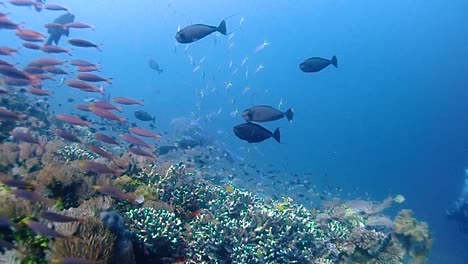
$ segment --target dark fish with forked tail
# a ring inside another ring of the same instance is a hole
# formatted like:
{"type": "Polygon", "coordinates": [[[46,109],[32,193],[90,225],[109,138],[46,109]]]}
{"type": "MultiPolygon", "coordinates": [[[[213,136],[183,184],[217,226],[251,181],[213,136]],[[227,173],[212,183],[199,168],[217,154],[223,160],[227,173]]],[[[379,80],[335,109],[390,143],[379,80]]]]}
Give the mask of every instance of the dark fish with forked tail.
{"type": "Polygon", "coordinates": [[[42,224],[38,222],[31,219],[24,219],[20,222],[22,222],[38,235],[42,235],[47,237],[56,238],[69,239],[72,237],[56,232],[58,231],[53,230],[42,224]]]}
{"type": "MultiPolygon", "coordinates": [[[[54,27],[48,29],[49,36],[46,42],[46,45],[52,45],[54,42],[57,46],[62,35],[69,36],[69,28],[63,27],[64,28],[58,27],[54,27]]],[[[62,24],[64,25],[69,23],[74,22],[75,17],[72,13],[68,13],[60,16],[56,18],[53,22],[53,23],[62,24]]]]}
{"type": "Polygon", "coordinates": [[[237,137],[250,143],[256,143],[261,142],[267,139],[273,137],[280,144],[280,131],[278,127],[273,133],[265,128],[257,124],[248,122],[235,126],[233,129],[233,131],[237,137]]]}
{"type": "Polygon", "coordinates": [[[318,57],[314,57],[306,59],[306,60],[299,65],[299,68],[304,72],[309,73],[318,72],[330,65],[332,65],[337,68],[338,66],[338,62],[336,56],[333,56],[331,60],[326,59],[318,57]]]}
{"type": "Polygon", "coordinates": [[[265,122],[277,120],[286,117],[290,123],[293,119],[293,113],[292,109],[288,109],[287,111],[283,112],[274,108],[269,106],[262,105],[260,106],[255,106],[247,109],[243,111],[242,116],[246,121],[251,122],[251,121],[258,122],[265,122]]]}
{"type": "Polygon", "coordinates": [[[213,26],[201,24],[196,24],[187,26],[177,32],[175,37],[178,43],[191,43],[199,40],[217,31],[224,35],[227,35],[226,23],[223,19],[218,26],[213,26]]]}

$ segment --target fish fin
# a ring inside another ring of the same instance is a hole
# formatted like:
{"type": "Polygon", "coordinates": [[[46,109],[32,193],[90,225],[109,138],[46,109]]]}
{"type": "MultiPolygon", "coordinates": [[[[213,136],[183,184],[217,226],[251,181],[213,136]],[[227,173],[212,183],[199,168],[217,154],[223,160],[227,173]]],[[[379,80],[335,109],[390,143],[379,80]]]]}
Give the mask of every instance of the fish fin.
{"type": "Polygon", "coordinates": [[[290,123],[291,122],[293,121],[293,117],[294,113],[292,109],[291,108],[287,110],[284,114],[290,123]]]}
{"type": "Polygon", "coordinates": [[[338,68],[338,64],[337,57],[335,56],[333,56],[331,60],[331,64],[335,67],[338,68]]]}
{"type": "Polygon", "coordinates": [[[156,116],[154,116],[152,120],[152,123],[155,124],[155,120],[156,116]]]}
{"type": "Polygon", "coordinates": [[[69,37],[70,32],[69,28],[67,28],[64,33],[65,36],[69,37]]]}
{"type": "Polygon", "coordinates": [[[217,32],[218,30],[221,34],[226,35],[227,35],[227,31],[225,19],[224,21],[223,19],[217,28],[217,32]]]}
{"type": "Polygon", "coordinates": [[[273,133],[272,136],[278,143],[282,143],[280,141],[280,131],[278,127],[273,133]]]}

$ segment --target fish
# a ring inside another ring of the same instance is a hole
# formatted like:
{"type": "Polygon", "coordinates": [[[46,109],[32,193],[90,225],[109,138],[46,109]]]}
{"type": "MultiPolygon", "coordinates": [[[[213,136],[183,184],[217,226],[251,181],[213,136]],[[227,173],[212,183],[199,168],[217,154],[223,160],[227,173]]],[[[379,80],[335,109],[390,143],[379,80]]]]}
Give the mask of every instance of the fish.
{"type": "Polygon", "coordinates": [[[257,124],[247,122],[233,127],[233,132],[237,137],[250,143],[256,143],[261,142],[267,139],[273,137],[280,144],[280,131],[278,127],[273,133],[265,128],[257,124]]]}
{"type": "Polygon", "coordinates": [[[84,120],[79,117],[71,115],[58,114],[60,115],[56,115],[56,119],[63,122],[74,125],[90,127],[93,125],[89,122],[84,120]]]}
{"type": "Polygon", "coordinates": [[[71,142],[79,143],[83,143],[81,142],[83,141],[76,136],[67,131],[60,129],[56,129],[55,128],[54,133],[62,138],[71,142]]]}
{"type": "Polygon", "coordinates": [[[98,65],[84,60],[76,59],[77,60],[72,60],[71,59],[70,64],[74,66],[86,67],[91,66],[98,67],[98,65]]]}
{"type": "Polygon", "coordinates": [[[125,105],[133,105],[137,104],[143,106],[143,102],[142,101],[138,101],[134,99],[125,97],[114,97],[113,100],[114,102],[125,105]]]}
{"type": "Polygon", "coordinates": [[[130,126],[129,131],[139,136],[146,137],[154,138],[155,139],[159,139],[161,138],[161,134],[154,133],[150,131],[141,128],[135,127],[131,127],[130,126]]]}
{"type": "Polygon", "coordinates": [[[149,67],[154,70],[159,74],[161,74],[163,72],[163,68],[162,70],[159,65],[155,60],[151,59],[150,59],[148,63],[149,63],[149,67]]]}
{"type": "Polygon", "coordinates": [[[89,103],[89,106],[92,106],[107,110],[116,110],[120,112],[122,112],[122,108],[118,106],[113,105],[107,102],[101,100],[97,100],[89,103]]]}
{"type": "Polygon", "coordinates": [[[88,146],[88,149],[92,151],[92,152],[97,154],[108,159],[112,161],[115,159],[115,156],[114,156],[110,153],[99,147],[91,144],[91,145],[88,146]]]}
{"type": "Polygon", "coordinates": [[[98,264],[101,262],[89,260],[83,258],[67,257],[63,257],[61,258],[57,258],[51,259],[51,264],[98,264]]]}
{"type": "Polygon", "coordinates": [[[43,7],[44,9],[52,11],[64,11],[69,12],[69,9],[59,5],[55,4],[45,4],[43,7]]]}
{"type": "Polygon", "coordinates": [[[129,147],[128,149],[131,153],[136,155],[139,156],[148,157],[154,159],[155,159],[155,156],[153,154],[143,150],[141,148],[133,147],[129,147]]]}
{"type": "Polygon", "coordinates": [[[150,149],[153,149],[153,147],[142,140],[132,135],[128,134],[120,134],[119,136],[126,141],[131,144],[133,144],[142,147],[150,149]]]}
{"type": "Polygon", "coordinates": [[[25,224],[27,226],[34,232],[39,235],[42,235],[47,237],[65,239],[69,239],[72,237],[60,233],[54,230],[49,228],[43,224],[28,218],[24,218],[21,222],[25,224]]]}
{"type": "Polygon", "coordinates": [[[103,44],[95,44],[89,41],[82,39],[68,39],[68,43],[74,46],[79,47],[83,47],[87,48],[92,47],[96,48],[98,51],[102,51],[99,46],[103,44]]]}
{"type": "Polygon", "coordinates": [[[17,247],[13,244],[5,240],[0,238],[0,252],[2,249],[6,249],[8,250],[13,249],[17,249],[17,247]]]}
{"type": "Polygon", "coordinates": [[[219,32],[224,35],[227,35],[226,23],[223,19],[218,26],[213,26],[201,24],[196,24],[187,26],[177,32],[175,36],[176,41],[183,44],[191,43],[199,40],[215,32],[219,32]]]}
{"type": "Polygon", "coordinates": [[[23,189],[16,189],[12,191],[12,194],[21,199],[33,202],[38,202],[42,203],[46,205],[50,205],[52,204],[51,200],[48,199],[35,192],[23,189]]]}
{"type": "Polygon", "coordinates": [[[109,196],[112,198],[119,200],[124,200],[135,204],[136,203],[136,199],[132,195],[125,193],[119,189],[115,187],[106,185],[98,185],[94,186],[94,189],[102,194],[109,196]]]}
{"type": "Polygon", "coordinates": [[[141,110],[138,110],[134,112],[134,116],[138,119],[142,121],[152,121],[153,125],[155,122],[155,116],[151,116],[150,114],[146,112],[141,110]]]}
{"type": "Polygon", "coordinates": [[[74,222],[83,222],[84,220],[82,219],[68,216],[52,212],[41,212],[39,216],[40,216],[40,218],[53,222],[63,223],[74,222]]]}
{"type": "Polygon", "coordinates": [[[92,82],[106,82],[110,84],[112,84],[112,78],[105,78],[94,74],[88,73],[79,73],[77,76],[78,79],[83,81],[92,82]]]}
{"type": "Polygon", "coordinates": [[[121,117],[118,116],[108,110],[98,107],[91,105],[88,108],[91,112],[101,117],[106,119],[115,121],[120,122],[125,122],[126,120],[125,118],[121,117]]]}
{"type": "Polygon", "coordinates": [[[277,120],[286,117],[289,122],[292,122],[293,118],[293,111],[291,108],[284,112],[276,109],[270,106],[262,105],[258,106],[254,106],[243,111],[242,116],[246,122],[267,122],[277,120]]]}
{"type": "Polygon", "coordinates": [[[28,116],[26,115],[14,112],[9,110],[4,107],[0,107],[0,121],[18,121],[26,117],[28,116]]]}
{"type": "Polygon", "coordinates": [[[173,146],[159,146],[157,150],[157,154],[159,155],[163,155],[167,154],[171,151],[177,149],[177,147],[173,146]]]}
{"type": "Polygon", "coordinates": [[[72,22],[64,25],[64,27],[69,28],[82,29],[86,29],[88,28],[94,31],[96,26],[80,22],[72,22]]]}
{"type": "Polygon", "coordinates": [[[11,227],[16,225],[7,217],[0,215],[0,227],[11,227]]]}
{"type": "Polygon", "coordinates": [[[38,50],[42,47],[34,43],[28,42],[23,42],[22,45],[23,47],[33,50],[38,50]]]}
{"type": "Polygon", "coordinates": [[[104,164],[96,162],[90,161],[80,161],[79,163],[79,167],[89,172],[91,172],[97,174],[112,174],[117,176],[117,175],[121,174],[122,171],[120,170],[114,170],[108,167],[104,164]]]}
{"type": "MultiPolygon", "coordinates": [[[[48,30],[49,36],[45,44],[46,45],[52,45],[54,42],[56,46],[57,44],[58,46],[61,36],[65,35],[65,36],[69,37],[69,32],[70,34],[69,28],[60,28],[56,27],[58,28],[49,28],[48,30]]],[[[68,13],[60,16],[56,18],[53,22],[54,23],[60,24],[64,25],[69,23],[74,22],[75,17],[72,13],[68,13]]]]}
{"type": "Polygon", "coordinates": [[[17,140],[28,143],[42,145],[42,143],[35,137],[29,133],[29,132],[19,128],[15,128],[14,130],[10,132],[10,135],[17,139],[17,140]]]}
{"type": "Polygon", "coordinates": [[[0,178],[0,182],[9,187],[12,187],[22,189],[34,189],[35,187],[34,185],[28,182],[21,180],[16,179],[12,179],[0,178]]]}
{"type": "Polygon", "coordinates": [[[66,75],[70,74],[68,73],[62,69],[55,66],[46,66],[42,68],[44,70],[49,73],[51,73],[57,75],[66,75]]]}
{"type": "Polygon", "coordinates": [[[66,53],[70,56],[72,56],[69,49],[66,49],[59,46],[51,45],[45,45],[41,47],[41,49],[42,51],[48,53],[66,53]]]}
{"type": "Polygon", "coordinates": [[[313,73],[318,72],[330,65],[332,65],[336,68],[338,68],[338,64],[337,57],[333,56],[331,60],[326,59],[318,57],[312,57],[305,60],[299,65],[299,67],[303,72],[308,73],[313,73]]]}
{"type": "Polygon", "coordinates": [[[103,89],[82,81],[76,80],[69,80],[65,82],[68,86],[74,88],[87,92],[94,92],[104,94],[104,93],[103,89]]]}
{"type": "Polygon", "coordinates": [[[53,66],[62,65],[66,63],[66,61],[56,60],[58,59],[52,58],[42,58],[31,61],[29,64],[31,66],[42,67],[49,66],[53,66]]]}
{"type": "Polygon", "coordinates": [[[96,139],[102,141],[102,142],[115,145],[120,146],[120,143],[114,138],[101,133],[95,133],[94,136],[96,139]]]}

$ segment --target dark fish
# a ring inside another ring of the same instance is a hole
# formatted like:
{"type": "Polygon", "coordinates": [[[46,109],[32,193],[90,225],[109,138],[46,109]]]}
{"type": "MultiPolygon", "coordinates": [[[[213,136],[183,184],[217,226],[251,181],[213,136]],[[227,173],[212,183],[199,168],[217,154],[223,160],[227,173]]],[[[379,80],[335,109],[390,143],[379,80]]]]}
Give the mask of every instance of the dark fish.
{"type": "Polygon", "coordinates": [[[248,122],[238,125],[233,128],[233,131],[237,137],[250,143],[256,143],[261,142],[271,137],[273,137],[280,144],[280,131],[278,127],[273,133],[261,126],[253,123],[248,122]]]}
{"type": "Polygon", "coordinates": [[[64,223],[71,222],[82,222],[83,220],[83,219],[72,217],[56,213],[50,212],[41,212],[40,215],[40,217],[49,221],[54,222],[64,223]]]}
{"type": "Polygon", "coordinates": [[[22,222],[28,226],[31,230],[37,234],[49,237],[56,238],[69,239],[72,237],[56,232],[58,231],[53,230],[42,224],[38,222],[31,219],[26,218],[21,221],[22,222]]]}
{"type": "Polygon", "coordinates": [[[134,112],[134,116],[138,119],[142,121],[152,121],[154,124],[155,120],[155,116],[152,116],[148,113],[144,111],[140,110],[134,112]]]}
{"type": "Polygon", "coordinates": [[[68,39],[68,43],[74,46],[88,48],[93,47],[100,51],[102,51],[99,47],[99,45],[83,39],[68,39]]]}
{"type": "Polygon", "coordinates": [[[158,74],[161,74],[163,71],[160,67],[158,63],[155,60],[151,59],[150,58],[149,63],[150,68],[158,72],[158,74]]]}
{"type": "Polygon", "coordinates": [[[243,111],[242,115],[244,119],[248,122],[254,121],[257,122],[265,122],[277,120],[286,117],[290,123],[293,119],[293,113],[292,109],[288,109],[287,111],[283,112],[272,107],[263,105],[261,106],[255,106],[247,109],[243,111]]]}
{"type": "Polygon", "coordinates": [[[67,101],[68,102],[70,103],[75,101],[76,100],[72,98],[68,98],[67,101]]]}
{"type": "Polygon", "coordinates": [[[190,149],[195,147],[201,144],[200,143],[200,142],[196,140],[189,138],[184,138],[177,141],[177,143],[178,147],[182,149],[190,149]]]}
{"type": "MultiPolygon", "coordinates": [[[[69,36],[69,28],[63,27],[64,28],[56,27],[54,28],[49,28],[48,30],[49,36],[46,42],[46,45],[52,45],[54,42],[57,46],[62,35],[69,36]]],[[[53,22],[54,23],[60,24],[64,25],[69,23],[74,22],[75,17],[72,13],[67,13],[56,18],[53,22]]]]}
{"type": "Polygon", "coordinates": [[[218,27],[202,24],[198,24],[190,25],[184,28],[177,32],[175,37],[178,43],[191,43],[199,40],[217,31],[224,35],[227,35],[226,23],[225,20],[222,20],[218,27]]]}
{"type": "Polygon", "coordinates": [[[51,201],[48,199],[32,191],[21,189],[16,189],[11,192],[15,195],[15,196],[21,199],[26,200],[33,202],[40,202],[44,204],[49,205],[51,204],[51,201]]]}
{"type": "Polygon", "coordinates": [[[172,150],[174,150],[178,148],[174,146],[161,146],[159,147],[158,147],[157,151],[158,155],[163,155],[167,154],[172,150]]]}
{"type": "Polygon", "coordinates": [[[332,65],[337,68],[338,64],[336,56],[333,56],[331,60],[326,59],[318,57],[314,57],[306,59],[306,60],[299,65],[300,69],[304,72],[309,73],[318,72],[322,70],[331,64],[332,65]]]}

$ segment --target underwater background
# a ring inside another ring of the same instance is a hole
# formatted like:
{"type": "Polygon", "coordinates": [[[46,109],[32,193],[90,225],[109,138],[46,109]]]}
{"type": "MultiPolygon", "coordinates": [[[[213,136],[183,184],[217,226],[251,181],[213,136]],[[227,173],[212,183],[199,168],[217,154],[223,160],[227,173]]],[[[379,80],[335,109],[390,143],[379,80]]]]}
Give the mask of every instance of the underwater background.
{"type": "MultiPolygon", "coordinates": [[[[78,21],[86,21],[96,26],[96,31],[71,30],[70,37],[89,39],[101,45],[102,52],[74,49],[72,57],[100,62],[102,74],[113,78],[113,83],[106,88],[106,94],[144,99],[144,105],[141,109],[156,115],[156,126],[159,131],[170,131],[172,119],[182,116],[200,120],[204,132],[222,142],[231,153],[263,171],[271,164],[282,169],[278,176],[283,181],[293,180],[293,173],[321,188],[318,192],[329,192],[332,198],[383,200],[390,195],[402,194],[406,199],[404,203],[391,208],[386,212],[393,216],[402,207],[411,209],[418,220],[427,222],[433,235],[434,242],[428,263],[468,263],[467,237],[454,222],[446,220],[446,211],[458,198],[463,188],[468,150],[468,73],[468,31],[467,24],[468,1],[264,1],[212,1],[148,1],[74,1],[56,2],[68,6],[78,21]],[[271,130],[281,128],[281,145],[271,139],[256,145],[241,141],[232,134],[232,127],[242,122],[240,112],[254,105],[280,106],[282,110],[294,108],[295,118],[290,124],[283,120],[264,125],[271,130]],[[179,27],[197,23],[217,25],[222,19],[231,16],[226,20],[229,36],[214,34],[189,45],[176,44],[174,37],[179,27]],[[315,56],[329,58],[338,57],[339,68],[329,67],[318,74],[304,74],[297,66],[306,58],[315,56]],[[159,75],[147,65],[150,58],[156,61],[164,71],[159,75]],[[259,51],[254,50],[265,41],[270,43],[259,51]]],[[[76,112],[72,105],[63,103],[69,97],[81,102],[90,96],[65,86],[59,88],[58,81],[46,81],[44,85],[55,93],[50,101],[52,110],[58,113],[76,112]]],[[[9,13],[11,19],[38,28],[56,18],[58,13],[44,11],[38,15],[32,9],[9,6],[0,10],[9,13]]],[[[22,43],[13,35],[2,29],[0,33],[1,45],[19,47],[22,43]]],[[[15,61],[24,65],[35,57],[34,52],[22,48],[15,61]]],[[[254,174],[258,188],[268,189],[270,179],[254,174]]],[[[136,107],[131,106],[121,115],[131,120],[136,107]]],[[[53,56],[67,61],[67,54],[53,56]]],[[[306,197],[310,192],[301,189],[306,197]]]]}

